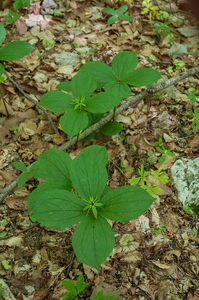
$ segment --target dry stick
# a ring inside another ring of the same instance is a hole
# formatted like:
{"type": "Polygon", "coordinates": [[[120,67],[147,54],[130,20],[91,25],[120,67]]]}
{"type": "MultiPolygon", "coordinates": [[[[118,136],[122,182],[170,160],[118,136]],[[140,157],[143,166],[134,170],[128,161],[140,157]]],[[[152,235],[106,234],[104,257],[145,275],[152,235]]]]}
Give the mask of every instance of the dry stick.
{"type": "Polygon", "coordinates": [[[53,130],[56,132],[54,133],[58,133],[58,130],[54,124],[50,116],[48,111],[46,110],[41,106],[32,98],[21,89],[17,83],[17,82],[14,81],[5,70],[4,73],[8,78],[16,87],[24,96],[36,106],[45,114],[49,121],[53,130]]]}
{"type": "MultiPolygon", "coordinates": [[[[127,109],[130,106],[137,104],[141,99],[145,98],[148,94],[153,94],[166,88],[173,85],[178,82],[184,79],[194,75],[199,74],[199,67],[196,67],[182,73],[166,81],[159,84],[155,84],[139,94],[124,103],[116,110],[115,115],[116,116],[127,109]]],[[[112,117],[113,117],[113,113],[111,113],[103,118],[97,123],[88,128],[89,129],[84,130],[79,138],[79,140],[81,140],[90,134],[95,131],[108,122],[111,121],[112,117]]],[[[17,179],[15,179],[12,183],[2,190],[0,196],[0,202],[5,199],[8,194],[17,186],[17,179]]],[[[61,146],[57,149],[63,150],[61,151],[68,149],[68,148],[76,143],[76,137],[72,138],[72,139],[61,146]]]]}

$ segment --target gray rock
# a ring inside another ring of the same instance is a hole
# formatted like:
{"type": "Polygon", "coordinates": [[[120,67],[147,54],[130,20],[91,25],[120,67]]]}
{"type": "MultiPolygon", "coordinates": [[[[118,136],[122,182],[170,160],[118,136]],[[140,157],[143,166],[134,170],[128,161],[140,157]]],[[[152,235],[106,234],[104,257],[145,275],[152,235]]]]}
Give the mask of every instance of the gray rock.
{"type": "Polygon", "coordinates": [[[80,59],[78,55],[74,53],[64,52],[60,53],[55,59],[56,64],[57,64],[61,66],[65,65],[69,65],[76,66],[80,61],[80,59]]]}
{"type": "Polygon", "coordinates": [[[185,207],[190,207],[194,209],[199,207],[199,157],[198,157],[194,159],[183,159],[186,163],[184,164],[182,160],[178,159],[171,168],[171,174],[175,184],[175,186],[178,192],[178,197],[185,207]]]}
{"type": "Polygon", "coordinates": [[[189,26],[191,27],[186,27],[175,29],[181,33],[179,34],[181,34],[186,37],[192,37],[198,34],[199,32],[199,28],[195,26],[189,26]]]}

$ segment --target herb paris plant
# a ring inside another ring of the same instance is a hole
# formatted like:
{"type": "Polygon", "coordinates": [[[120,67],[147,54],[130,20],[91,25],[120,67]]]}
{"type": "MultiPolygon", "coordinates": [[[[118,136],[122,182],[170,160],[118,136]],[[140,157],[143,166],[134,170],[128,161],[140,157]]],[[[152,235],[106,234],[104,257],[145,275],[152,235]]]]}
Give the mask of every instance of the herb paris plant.
{"type": "Polygon", "coordinates": [[[119,100],[121,100],[131,95],[131,90],[128,85],[136,86],[137,87],[149,85],[155,82],[162,77],[158,71],[151,68],[146,68],[134,70],[137,67],[138,61],[137,55],[132,51],[124,51],[117,54],[113,59],[112,64],[112,68],[103,63],[98,61],[89,62],[82,66],[80,70],[87,72],[93,75],[97,80],[97,89],[104,87],[106,92],[111,92],[115,94],[119,100]]]}
{"type": "MultiPolygon", "coordinates": [[[[64,82],[56,87],[62,90],[62,91],[56,91],[58,90],[47,92],[41,99],[40,104],[45,108],[53,112],[66,112],[60,119],[60,124],[63,131],[68,134],[70,139],[76,134],[83,130],[88,126],[89,120],[89,115],[86,113],[89,112],[92,119],[92,114],[101,114],[106,112],[110,110],[116,106],[119,102],[119,101],[114,93],[106,92],[102,92],[90,97],[97,88],[97,83],[96,79],[93,75],[80,71],[72,78],[71,82],[64,82]],[[68,92],[72,91],[73,98],[64,92],[63,91],[67,91],[68,92]]],[[[100,115],[100,119],[101,117],[104,115],[100,115]]]]}
{"type": "Polygon", "coordinates": [[[100,266],[106,259],[111,252],[115,244],[114,233],[106,219],[122,222],[126,222],[137,218],[148,210],[150,206],[155,199],[141,188],[134,186],[125,186],[112,190],[106,186],[107,178],[107,171],[105,167],[108,159],[108,154],[105,147],[97,146],[89,146],[82,151],[73,161],[68,154],[56,149],[51,149],[42,154],[37,161],[38,173],[35,177],[44,179],[47,181],[40,184],[28,197],[28,209],[31,219],[36,220],[46,226],[61,229],[80,223],[73,234],[72,242],[74,250],[79,260],[83,263],[95,268],[100,272],[100,266]],[[70,193],[73,188],[74,194],[70,193]]]}

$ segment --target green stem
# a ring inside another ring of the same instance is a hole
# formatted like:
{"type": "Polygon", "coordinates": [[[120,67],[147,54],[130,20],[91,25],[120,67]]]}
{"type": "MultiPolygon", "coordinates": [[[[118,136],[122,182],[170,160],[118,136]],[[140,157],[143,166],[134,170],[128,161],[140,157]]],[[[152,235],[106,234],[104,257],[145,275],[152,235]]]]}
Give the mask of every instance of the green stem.
{"type": "Polygon", "coordinates": [[[77,135],[76,146],[79,140],[79,134],[80,136],[79,132],[77,135]]]}
{"type": "Polygon", "coordinates": [[[80,298],[84,300],[84,297],[83,299],[79,293],[78,294],[78,295],[80,298]]]}
{"type": "Polygon", "coordinates": [[[9,115],[6,104],[4,98],[1,88],[0,89],[0,94],[2,98],[6,112],[8,117],[9,117],[9,115]]]}

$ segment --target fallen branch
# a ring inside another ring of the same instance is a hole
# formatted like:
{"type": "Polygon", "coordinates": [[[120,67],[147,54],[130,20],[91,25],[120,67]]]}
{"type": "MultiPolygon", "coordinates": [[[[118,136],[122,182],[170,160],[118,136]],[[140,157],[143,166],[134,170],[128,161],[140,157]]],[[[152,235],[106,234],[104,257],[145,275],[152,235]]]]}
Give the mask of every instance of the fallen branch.
{"type": "MultiPolygon", "coordinates": [[[[194,75],[199,74],[199,67],[197,67],[188,70],[166,81],[159,84],[155,84],[147,89],[136,96],[133,97],[124,103],[116,109],[115,116],[126,110],[129,106],[134,106],[140,102],[143,99],[150,94],[153,94],[171,86],[180,81],[184,79],[194,75]]],[[[111,113],[106,116],[101,119],[101,120],[82,132],[81,137],[80,135],[79,140],[81,140],[104,125],[108,122],[113,118],[113,113],[111,113]]],[[[17,186],[17,179],[1,191],[0,196],[0,204],[3,199],[5,199],[8,194],[17,186]]],[[[77,137],[73,137],[72,139],[61,146],[57,149],[63,150],[61,151],[66,150],[76,143],[77,137]]]]}
{"type": "Polygon", "coordinates": [[[18,82],[16,82],[12,79],[8,73],[9,72],[4,71],[4,73],[8,78],[16,87],[24,96],[36,106],[45,114],[49,121],[53,130],[56,132],[54,133],[58,133],[58,130],[54,124],[50,116],[48,111],[46,110],[40,105],[31,97],[22,90],[17,83],[18,82]]]}

